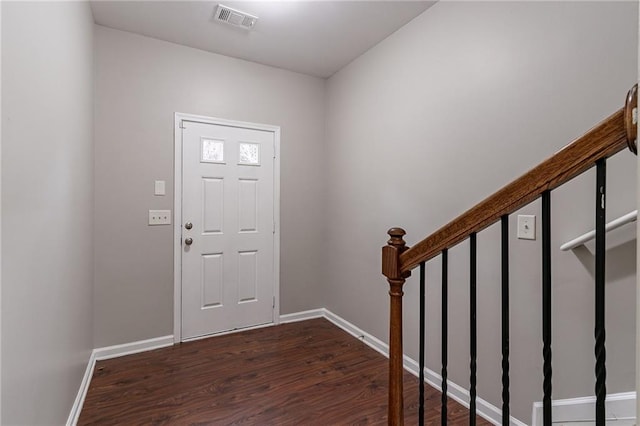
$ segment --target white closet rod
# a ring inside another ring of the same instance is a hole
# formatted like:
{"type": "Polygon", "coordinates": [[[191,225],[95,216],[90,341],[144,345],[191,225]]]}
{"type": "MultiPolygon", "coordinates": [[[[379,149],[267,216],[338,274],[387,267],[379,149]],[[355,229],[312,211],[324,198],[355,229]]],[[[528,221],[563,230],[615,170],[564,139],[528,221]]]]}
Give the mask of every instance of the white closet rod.
{"type": "MultiPolygon", "coordinates": [[[[631,212],[606,224],[606,232],[616,229],[628,223],[633,222],[637,220],[637,215],[638,211],[635,210],[631,212]]],[[[592,230],[562,245],[560,248],[563,251],[571,250],[595,238],[595,230],[592,230]]]]}

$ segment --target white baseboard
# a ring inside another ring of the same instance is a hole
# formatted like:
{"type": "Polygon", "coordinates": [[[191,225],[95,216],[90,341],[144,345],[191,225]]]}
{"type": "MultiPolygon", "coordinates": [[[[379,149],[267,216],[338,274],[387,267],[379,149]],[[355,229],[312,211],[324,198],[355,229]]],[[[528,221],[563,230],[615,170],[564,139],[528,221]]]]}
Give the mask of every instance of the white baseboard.
{"type": "Polygon", "coordinates": [[[95,367],[96,361],[104,360],[166,347],[174,345],[173,336],[169,335],[156,338],[95,349],[91,352],[83,378],[75,400],[67,420],[67,426],[75,426],[79,418],[95,367]]]}
{"type": "MultiPolygon", "coordinates": [[[[595,424],[595,404],[596,400],[595,396],[557,400],[552,400],[552,419],[554,424],[562,425],[566,423],[573,425],[580,424],[595,424]]],[[[606,424],[613,424],[621,426],[626,425],[635,425],[636,403],[636,392],[625,392],[627,393],[608,394],[606,400],[606,424]]],[[[532,417],[532,426],[540,426],[543,424],[543,406],[542,402],[535,402],[533,406],[532,417]]]]}
{"type": "Polygon", "coordinates": [[[81,382],[80,387],[73,405],[66,423],[67,426],[74,426],[77,424],[82,407],[89,387],[90,381],[94,371],[96,359],[95,358],[95,350],[93,350],[90,355],[84,375],[81,382]]]}
{"type": "Polygon", "coordinates": [[[341,317],[326,309],[323,310],[325,314],[324,318],[331,322],[348,333],[362,341],[370,347],[378,352],[388,358],[389,354],[388,345],[376,337],[359,328],[341,317]]]}
{"type": "Polygon", "coordinates": [[[160,337],[117,345],[94,349],[95,357],[96,361],[109,359],[123,356],[147,351],[161,348],[171,346],[174,344],[173,335],[169,335],[160,337]]]}
{"type": "MultiPolygon", "coordinates": [[[[287,315],[288,318],[295,318],[295,322],[315,318],[322,317],[326,319],[353,336],[361,340],[370,347],[386,357],[389,357],[389,348],[387,344],[327,309],[324,308],[287,315]]],[[[493,424],[498,425],[502,425],[502,413],[500,409],[480,398],[476,399],[477,414],[493,424]]],[[[448,380],[448,396],[455,400],[465,407],[469,408],[469,394],[468,390],[448,380]]],[[[434,388],[441,390],[441,376],[435,372],[425,367],[425,381],[434,388]]],[[[403,360],[404,368],[409,372],[418,377],[419,367],[418,362],[405,355],[403,360]]],[[[527,424],[511,416],[510,424],[514,426],[525,426],[527,424]]],[[[281,322],[294,322],[292,321],[285,321],[281,316],[281,322]]]]}
{"type": "Polygon", "coordinates": [[[280,314],[279,321],[280,324],[289,323],[307,320],[311,319],[320,318],[325,316],[324,312],[324,308],[319,308],[321,309],[316,309],[287,314],[281,315],[280,314]]]}

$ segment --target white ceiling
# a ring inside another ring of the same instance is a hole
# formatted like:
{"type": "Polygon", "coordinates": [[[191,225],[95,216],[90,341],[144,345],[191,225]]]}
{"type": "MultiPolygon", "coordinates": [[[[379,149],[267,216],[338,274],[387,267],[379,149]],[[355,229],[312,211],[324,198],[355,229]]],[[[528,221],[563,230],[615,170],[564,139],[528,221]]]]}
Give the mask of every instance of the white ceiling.
{"type": "Polygon", "coordinates": [[[212,1],[98,1],[91,2],[95,22],[100,25],[135,33],[208,51],[320,77],[330,76],[431,6],[435,1],[212,1]],[[219,2],[227,6],[258,16],[259,20],[252,32],[214,21],[214,12],[219,2]]]}

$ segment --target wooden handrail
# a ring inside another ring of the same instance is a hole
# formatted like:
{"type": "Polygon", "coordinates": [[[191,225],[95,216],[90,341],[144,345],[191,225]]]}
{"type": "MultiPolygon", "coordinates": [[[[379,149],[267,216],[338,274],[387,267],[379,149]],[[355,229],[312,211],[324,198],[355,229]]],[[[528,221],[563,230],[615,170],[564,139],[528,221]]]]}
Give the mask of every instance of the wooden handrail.
{"type": "Polygon", "coordinates": [[[497,222],[501,216],[513,213],[541,196],[544,191],[556,188],[594,166],[596,161],[613,155],[627,147],[627,131],[625,127],[624,108],[615,113],[585,134],[542,163],[475,206],[400,255],[400,272],[409,271],[418,266],[421,262],[430,260],[446,248],[450,248],[464,240],[472,233],[476,233],[497,222]]]}
{"type": "Polygon", "coordinates": [[[597,161],[611,156],[627,147],[637,154],[637,84],[628,93],[625,106],[585,134],[527,173],[506,186],[411,248],[407,247],[403,238],[405,231],[401,228],[393,228],[388,231],[390,238],[387,245],[382,250],[382,272],[387,278],[390,288],[389,388],[389,402],[388,425],[402,425],[404,421],[403,410],[403,390],[402,307],[403,285],[414,268],[464,240],[470,235],[480,231],[538,198],[544,192],[558,187],[594,166],[597,161]]]}

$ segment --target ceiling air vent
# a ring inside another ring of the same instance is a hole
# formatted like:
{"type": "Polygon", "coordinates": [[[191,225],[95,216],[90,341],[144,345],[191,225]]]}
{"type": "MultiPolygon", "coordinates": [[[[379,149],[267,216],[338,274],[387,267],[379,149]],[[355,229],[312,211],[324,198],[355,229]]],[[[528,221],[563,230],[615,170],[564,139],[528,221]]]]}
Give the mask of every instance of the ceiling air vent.
{"type": "Polygon", "coordinates": [[[215,15],[215,19],[222,22],[249,30],[253,29],[258,19],[258,17],[249,14],[223,5],[219,4],[216,11],[215,15]]]}

